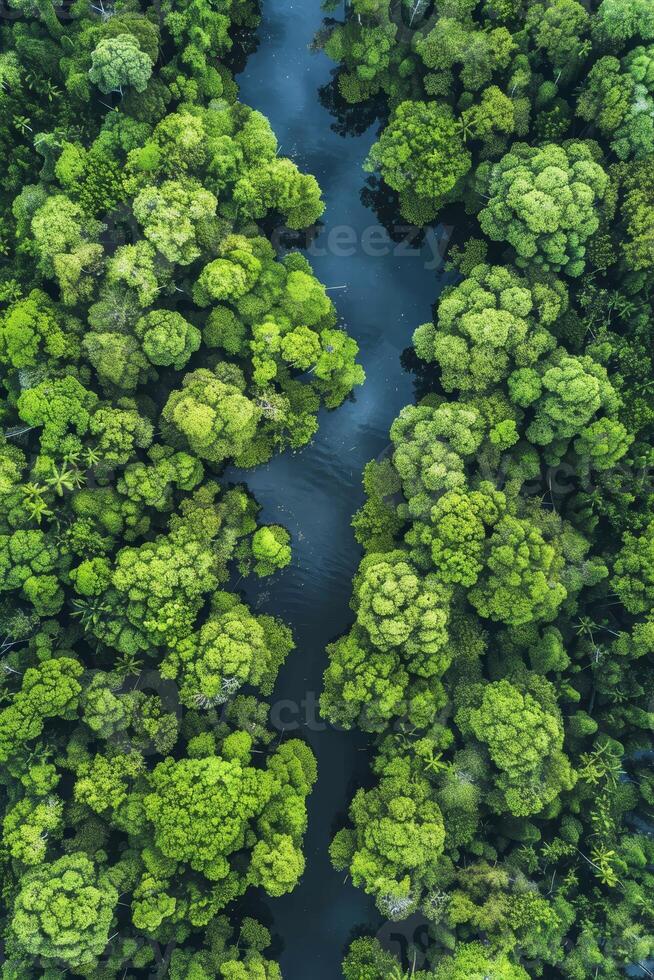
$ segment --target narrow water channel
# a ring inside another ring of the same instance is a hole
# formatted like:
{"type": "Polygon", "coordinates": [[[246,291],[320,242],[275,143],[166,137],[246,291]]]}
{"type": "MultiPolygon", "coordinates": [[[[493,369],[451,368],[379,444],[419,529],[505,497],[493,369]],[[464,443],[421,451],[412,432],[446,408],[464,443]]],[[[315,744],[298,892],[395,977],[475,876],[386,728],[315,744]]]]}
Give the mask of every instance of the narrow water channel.
{"type": "Polygon", "coordinates": [[[293,537],[293,563],[271,581],[247,587],[248,600],[257,611],[280,614],[294,629],[297,647],[280,674],[272,701],[273,722],[287,737],[295,732],[307,738],[318,758],[319,779],[309,802],[309,827],[306,839],[307,870],[295,892],[271,903],[273,931],[282,938],[281,967],[285,980],[338,980],[343,952],[354,928],[378,921],[372,901],[331,868],[327,851],[336,820],[345,812],[354,788],[368,774],[366,743],[360,734],[336,731],[320,722],[317,709],[325,663],[325,645],[349,627],[353,617],[349,605],[351,581],[360,557],[349,522],[363,500],[361,476],[365,463],[386,450],[389,426],[401,407],[412,400],[413,378],[399,363],[415,326],[428,319],[443,277],[436,271],[437,235],[430,232],[420,249],[394,241],[380,230],[377,216],[361,202],[363,162],[378,130],[372,124],[360,135],[341,135],[333,128],[334,118],[319,101],[319,89],[329,83],[332,66],[327,56],[310,52],[309,46],[323,19],[319,0],[264,0],[260,44],[238,79],[242,101],[262,111],[270,120],[283,152],[319,179],[326,205],[323,228],[308,252],[315,272],[329,289],[343,323],[359,343],[367,380],[351,402],[321,415],[319,431],[311,445],[296,453],[285,453],[253,471],[228,470],[227,479],[246,482],[262,506],[262,521],[284,523],[293,537]]]}

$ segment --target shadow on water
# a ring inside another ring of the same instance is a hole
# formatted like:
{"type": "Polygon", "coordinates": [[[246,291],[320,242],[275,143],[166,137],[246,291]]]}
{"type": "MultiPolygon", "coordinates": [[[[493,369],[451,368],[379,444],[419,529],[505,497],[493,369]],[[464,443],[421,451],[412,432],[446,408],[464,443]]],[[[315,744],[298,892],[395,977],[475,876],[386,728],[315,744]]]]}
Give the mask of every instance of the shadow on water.
{"type": "Polygon", "coordinates": [[[337,980],[344,949],[356,928],[379,922],[372,900],[331,868],[327,850],[334,828],[343,818],[354,788],[369,779],[366,741],[361,734],[335,731],[319,719],[317,708],[325,665],[325,645],[350,626],[353,616],[349,606],[351,580],[361,555],[350,526],[351,516],[364,500],[360,477],[365,463],[386,449],[390,424],[402,406],[412,401],[414,377],[401,364],[401,352],[410,345],[413,328],[428,319],[442,281],[438,234],[433,230],[407,245],[404,235],[385,229],[391,222],[386,207],[381,221],[360,199],[365,180],[361,167],[376,136],[375,113],[350,108],[347,126],[330,114],[333,103],[318,91],[328,89],[333,67],[325,55],[309,49],[322,20],[320,0],[265,0],[259,43],[239,78],[242,101],[262,111],[270,120],[283,152],[319,179],[327,207],[317,234],[306,251],[316,273],[329,289],[343,323],[358,342],[368,381],[339,410],[321,412],[319,432],[312,443],[299,452],[287,452],[253,471],[227,470],[226,478],[247,484],[262,505],[261,521],[283,523],[293,536],[293,564],[271,580],[247,585],[247,598],[258,611],[278,614],[292,625],[298,646],[280,673],[272,705],[273,722],[286,736],[304,735],[317,755],[320,778],[309,801],[309,827],[305,841],[306,871],[296,891],[270,903],[273,930],[281,939],[281,966],[285,980],[337,980]]]}
{"type": "Polygon", "coordinates": [[[371,126],[382,119],[387,115],[384,104],[381,98],[371,100],[363,105],[353,105],[345,101],[339,91],[336,71],[332,70],[330,81],[319,89],[318,96],[320,103],[330,114],[334,118],[329,127],[340,136],[361,136],[371,126]]]}

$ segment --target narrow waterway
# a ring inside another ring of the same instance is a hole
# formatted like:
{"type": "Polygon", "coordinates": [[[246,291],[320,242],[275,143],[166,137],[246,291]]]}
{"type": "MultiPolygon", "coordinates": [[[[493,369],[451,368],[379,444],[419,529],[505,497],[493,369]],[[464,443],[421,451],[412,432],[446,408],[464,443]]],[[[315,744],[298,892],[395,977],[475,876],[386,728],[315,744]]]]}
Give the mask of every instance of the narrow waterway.
{"type": "MultiPolygon", "coordinates": [[[[307,868],[300,884],[292,894],[270,902],[274,930],[284,943],[280,958],[284,980],[338,980],[343,950],[356,927],[379,921],[371,900],[331,868],[327,851],[336,821],[343,816],[354,787],[368,775],[366,743],[360,734],[334,731],[319,720],[317,706],[325,663],[325,645],[349,627],[353,617],[349,605],[352,578],[360,557],[349,522],[363,499],[361,476],[365,463],[385,451],[390,423],[403,405],[413,400],[413,378],[399,363],[415,326],[428,319],[443,276],[437,270],[438,235],[431,231],[418,249],[406,240],[397,243],[381,230],[377,216],[361,202],[362,164],[378,129],[372,124],[359,135],[340,135],[333,126],[335,119],[319,100],[319,89],[329,83],[332,66],[326,55],[313,53],[308,48],[323,19],[319,0],[264,0],[259,45],[239,79],[242,101],[262,111],[270,120],[284,155],[291,156],[302,170],[317,175],[327,205],[322,229],[308,253],[316,274],[328,287],[343,323],[359,343],[367,381],[339,410],[321,413],[319,431],[311,445],[299,452],[282,455],[254,471],[229,470],[226,477],[247,483],[263,507],[261,520],[285,524],[293,538],[293,564],[270,582],[250,585],[246,591],[253,608],[282,616],[294,629],[298,647],[280,673],[272,703],[272,721],[288,737],[295,732],[306,736],[317,756],[320,777],[309,803],[309,827],[306,839],[307,868]]],[[[353,128],[364,129],[360,113],[353,128]]]]}

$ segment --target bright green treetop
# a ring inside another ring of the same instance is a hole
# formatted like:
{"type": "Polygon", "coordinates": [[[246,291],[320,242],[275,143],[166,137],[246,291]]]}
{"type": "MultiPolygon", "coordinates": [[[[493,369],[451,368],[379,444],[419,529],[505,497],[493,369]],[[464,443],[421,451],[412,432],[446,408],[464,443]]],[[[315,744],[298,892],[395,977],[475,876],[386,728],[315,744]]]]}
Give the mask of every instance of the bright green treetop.
{"type": "Polygon", "coordinates": [[[93,63],[89,73],[89,78],[104,94],[117,90],[122,91],[122,87],[132,87],[138,92],[144,92],[152,72],[153,63],[149,55],[142,51],[136,38],[131,34],[121,34],[116,37],[101,40],[91,55],[93,63]]]}
{"type": "Polygon", "coordinates": [[[201,368],[184,377],[181,389],[173,392],[162,412],[162,422],[169,439],[184,448],[188,447],[199,457],[215,463],[242,453],[254,435],[262,410],[243,393],[238,374],[225,380],[207,368],[201,368]]]}
{"type": "Polygon", "coordinates": [[[446,391],[485,392],[503,381],[513,368],[532,365],[555,347],[555,339],[547,329],[566,308],[567,298],[563,286],[555,281],[531,284],[509,267],[481,265],[474,268],[468,277],[439,301],[437,326],[432,331],[427,327],[419,328],[414,338],[419,355],[427,360],[435,360],[441,368],[443,386],[446,391]]]}
{"type": "Polygon", "coordinates": [[[486,568],[469,594],[469,599],[482,617],[512,625],[519,625],[536,620],[552,620],[568,592],[560,579],[564,563],[555,546],[544,539],[539,529],[527,520],[505,515],[498,522],[488,542],[486,568]]]}
{"type": "Polygon", "coordinates": [[[629,532],[624,535],[623,544],[615,560],[612,583],[626,609],[633,614],[649,612],[654,602],[654,522],[650,522],[643,533],[637,537],[629,532]]]}
{"type": "Polygon", "coordinates": [[[534,674],[534,684],[518,687],[506,679],[485,685],[479,707],[457,714],[457,723],[487,747],[490,758],[500,772],[490,797],[497,808],[521,816],[539,812],[564,789],[571,789],[575,780],[569,763],[563,752],[563,722],[556,705],[554,691],[548,683],[534,674]]]}
{"type": "Polygon", "coordinates": [[[403,102],[397,107],[389,124],[371,149],[366,165],[369,170],[379,169],[389,186],[400,193],[401,209],[405,217],[417,224],[423,224],[432,219],[445,199],[454,192],[458,183],[469,170],[471,158],[464,145],[460,130],[450,108],[438,102],[403,102]]]}
{"type": "Polygon", "coordinates": [[[70,969],[93,968],[106,945],[118,896],[117,890],[106,880],[99,876],[94,864],[83,854],[65,855],[54,862],[28,872],[24,877],[15,902],[11,927],[19,945],[26,953],[52,961],[54,965],[63,963],[70,969]]]}
{"type": "Polygon", "coordinates": [[[223,703],[245,683],[257,686],[269,694],[279,667],[293,646],[289,628],[269,617],[252,615],[245,606],[237,604],[220,616],[209,618],[197,633],[183,640],[167,656],[162,665],[162,676],[179,679],[181,700],[190,707],[206,707],[223,703]]]}
{"type": "Polygon", "coordinates": [[[157,766],[149,777],[152,791],[144,800],[146,815],[153,825],[155,844],[166,856],[187,864],[215,882],[226,877],[230,870],[228,857],[245,846],[249,824],[264,808],[272,793],[272,781],[269,774],[243,765],[236,759],[230,761],[216,757],[176,761],[168,759],[157,766]]]}
{"type": "Polygon", "coordinates": [[[479,169],[479,183],[487,188],[490,199],[479,215],[480,228],[493,240],[508,242],[516,252],[516,264],[522,267],[534,266],[545,271],[563,271],[572,276],[579,276],[584,270],[585,242],[599,227],[598,207],[607,189],[608,178],[601,166],[596,163],[588,146],[578,141],[562,146],[548,144],[543,147],[532,147],[519,142],[495,165],[484,164],[479,169]]]}
{"type": "Polygon", "coordinates": [[[366,892],[375,896],[379,910],[389,918],[400,919],[408,915],[419,896],[423,881],[435,867],[442,852],[445,836],[442,814],[433,799],[429,783],[423,779],[410,779],[406,766],[397,760],[373,790],[357,790],[349,810],[355,829],[340,831],[333,840],[330,850],[332,861],[338,870],[349,866],[354,883],[363,887],[366,892]]]}
{"type": "Polygon", "coordinates": [[[422,655],[436,667],[443,655],[443,648],[446,642],[450,595],[434,576],[422,577],[405,552],[396,551],[386,554],[366,556],[361,563],[355,582],[357,621],[367,632],[373,645],[383,651],[402,646],[409,652],[418,656],[422,655]]]}

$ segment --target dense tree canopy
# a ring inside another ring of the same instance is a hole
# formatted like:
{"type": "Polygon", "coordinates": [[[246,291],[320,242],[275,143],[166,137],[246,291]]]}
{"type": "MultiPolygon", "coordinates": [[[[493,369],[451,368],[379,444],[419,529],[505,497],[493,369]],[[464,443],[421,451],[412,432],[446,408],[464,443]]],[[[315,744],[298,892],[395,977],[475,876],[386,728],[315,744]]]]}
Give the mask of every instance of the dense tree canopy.
{"type": "MultiPolygon", "coordinates": [[[[317,777],[315,757],[303,739],[273,737],[265,701],[295,643],[288,624],[248,607],[238,583],[275,574],[292,562],[292,537],[281,524],[258,524],[259,507],[243,485],[227,484],[224,467],[250,468],[312,441],[321,410],[337,408],[364,379],[357,348],[304,254],[279,248],[274,228],[298,232],[317,222],[325,209],[316,179],[283,155],[266,117],[240,102],[232,74],[259,14],[251,0],[117,0],[107,5],[10,0],[0,31],[0,146],[5,164],[0,190],[0,749],[3,978],[282,980],[267,928],[247,914],[251,895],[275,899],[294,889],[305,870],[306,800],[317,777]]],[[[429,323],[417,324],[407,365],[417,367],[416,404],[405,407],[391,426],[389,451],[364,469],[365,503],[352,521],[363,555],[353,583],[351,627],[330,643],[321,706],[325,719],[370,734],[372,770],[338,825],[329,851],[334,868],[368,893],[385,921],[420,918],[427,941],[400,961],[359,929],[342,963],[345,980],[620,979],[627,967],[647,973],[654,955],[653,890],[654,509],[651,502],[654,221],[654,7],[650,0],[410,0],[350,0],[342,22],[329,17],[316,41],[339,66],[327,98],[347,131],[352,106],[364,102],[382,121],[364,168],[376,175],[367,191],[383,210],[420,227],[443,218],[454,228],[444,287],[429,323]]]]}
{"type": "Polygon", "coordinates": [[[316,778],[315,759],[304,740],[273,741],[262,696],[271,694],[281,665],[295,646],[291,629],[274,616],[254,614],[238,592],[243,576],[269,577],[292,561],[290,534],[280,524],[258,525],[258,506],[243,485],[229,485],[221,474],[227,462],[250,467],[312,439],[320,407],[336,408],[363,379],[357,350],[306,258],[297,251],[277,254],[272,225],[298,230],[317,221],[324,207],[316,179],[282,156],[267,118],[238,101],[229,52],[259,20],[250,0],[59,5],[48,0],[15,0],[0,29],[0,144],[7,161],[0,190],[0,351],[2,386],[0,442],[0,760],[3,764],[1,829],[3,978],[71,976],[109,980],[142,977],[282,980],[278,964],[265,956],[271,934],[236,903],[250,888],[273,898],[293,890],[303,873],[306,800],[316,778]]]}
{"type": "Polygon", "coordinates": [[[333,840],[331,861],[374,897],[385,919],[422,923],[399,960],[374,938],[355,938],[342,964],[346,980],[380,980],[385,977],[619,979],[627,967],[647,973],[654,950],[654,928],[646,909],[652,897],[651,792],[653,540],[650,470],[654,415],[651,396],[653,183],[652,103],[654,7],[638,0],[511,2],[438,1],[428,5],[352,0],[343,22],[331,21],[318,41],[339,65],[335,85],[345,102],[383,106],[381,133],[367,160],[406,219],[422,226],[438,216],[454,228],[447,281],[429,323],[418,326],[412,342],[420,370],[417,403],[403,409],[391,427],[392,452],[364,471],[366,502],[352,522],[365,553],[352,588],[356,625],[330,646],[321,708],[331,720],[372,734],[372,773],[333,840]],[[438,649],[416,658],[420,629],[439,613],[438,649]],[[420,845],[426,826],[442,822],[443,832],[424,854],[420,845]]]}

